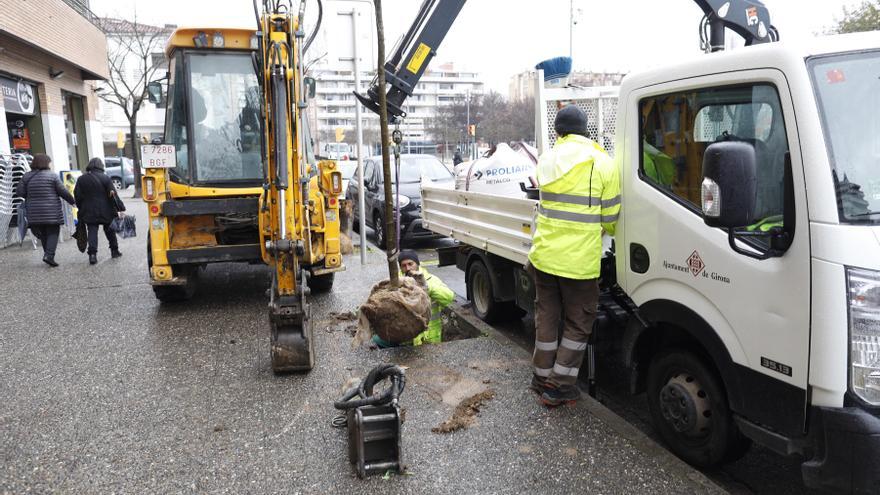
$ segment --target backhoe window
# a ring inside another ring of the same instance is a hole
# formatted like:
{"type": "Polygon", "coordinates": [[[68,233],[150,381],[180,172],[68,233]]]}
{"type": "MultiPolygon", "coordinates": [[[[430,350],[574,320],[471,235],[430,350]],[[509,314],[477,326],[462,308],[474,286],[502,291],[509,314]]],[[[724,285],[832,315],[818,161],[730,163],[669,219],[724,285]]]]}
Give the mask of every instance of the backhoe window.
{"type": "Polygon", "coordinates": [[[187,181],[189,177],[189,170],[186,113],[186,87],[182,61],[180,56],[174,56],[170,62],[168,87],[169,103],[166,108],[166,126],[164,138],[164,142],[175,146],[176,152],[176,165],[172,172],[172,179],[187,181]]]}
{"type": "Polygon", "coordinates": [[[261,145],[260,91],[251,59],[248,54],[192,53],[189,57],[191,88],[190,95],[193,143],[191,152],[195,153],[196,167],[194,178],[196,182],[246,181],[251,182],[262,180],[261,145]]]}

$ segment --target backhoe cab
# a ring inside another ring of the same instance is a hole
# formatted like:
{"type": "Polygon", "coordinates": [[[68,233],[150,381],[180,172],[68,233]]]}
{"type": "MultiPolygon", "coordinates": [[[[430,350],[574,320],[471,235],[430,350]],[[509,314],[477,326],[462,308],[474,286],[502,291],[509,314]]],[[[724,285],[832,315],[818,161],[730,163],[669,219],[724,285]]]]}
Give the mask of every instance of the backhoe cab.
{"type": "Polygon", "coordinates": [[[287,13],[265,13],[260,16],[260,30],[234,29],[178,29],[173,33],[166,49],[169,65],[164,145],[174,145],[173,168],[146,168],[142,185],[149,213],[148,255],[151,284],[158,299],[165,302],[186,300],[193,295],[199,270],[209,263],[226,262],[266,263],[272,267],[272,284],[269,316],[272,330],[272,367],[275,372],[311,369],[314,363],[306,284],[314,290],[330,290],[335,272],[344,269],[339,248],[338,196],[343,180],[334,161],[315,161],[306,120],[301,117],[309,91],[303,83],[296,18],[287,13]]]}

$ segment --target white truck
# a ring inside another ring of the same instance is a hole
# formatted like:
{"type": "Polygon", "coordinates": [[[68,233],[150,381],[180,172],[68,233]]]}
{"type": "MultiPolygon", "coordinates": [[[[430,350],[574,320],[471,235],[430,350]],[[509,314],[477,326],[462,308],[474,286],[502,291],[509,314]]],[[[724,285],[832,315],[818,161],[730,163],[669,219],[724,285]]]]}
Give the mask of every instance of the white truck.
{"type": "MultiPolygon", "coordinates": [[[[627,76],[614,100],[591,129],[592,137],[611,150],[621,173],[622,208],[612,251],[603,263],[603,296],[594,339],[614,341],[631,376],[632,393],[646,392],[655,428],[673,452],[696,466],[709,466],[742,456],[752,440],[784,455],[801,456],[803,479],[808,487],[855,493],[880,493],[880,164],[880,33],[820,37],[807,44],[770,43],[701,57],[689,62],[627,76]]],[[[460,241],[453,259],[465,273],[469,298],[478,317],[489,320],[531,309],[535,291],[525,270],[537,201],[424,186],[422,208],[425,227],[460,241]]],[[[552,145],[552,114],[560,94],[538,96],[542,151],[552,145]]],[[[580,104],[598,105],[602,94],[580,104]]]]}

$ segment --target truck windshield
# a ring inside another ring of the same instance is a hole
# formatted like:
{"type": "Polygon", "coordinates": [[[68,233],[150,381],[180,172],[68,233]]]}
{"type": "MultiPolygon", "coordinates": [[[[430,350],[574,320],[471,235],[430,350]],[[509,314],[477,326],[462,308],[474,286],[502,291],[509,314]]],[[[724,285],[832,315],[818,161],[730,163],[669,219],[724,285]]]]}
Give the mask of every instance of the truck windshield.
{"type": "Polygon", "coordinates": [[[193,129],[193,145],[191,151],[195,156],[195,182],[212,183],[229,181],[250,182],[262,180],[261,147],[261,120],[259,116],[260,91],[250,54],[216,53],[191,53],[189,59],[191,89],[190,93],[193,129]]]}
{"type": "Polygon", "coordinates": [[[834,174],[840,221],[844,223],[880,223],[880,142],[877,138],[880,133],[880,52],[874,51],[817,58],[809,60],[810,71],[817,96],[830,160],[834,174]]]}

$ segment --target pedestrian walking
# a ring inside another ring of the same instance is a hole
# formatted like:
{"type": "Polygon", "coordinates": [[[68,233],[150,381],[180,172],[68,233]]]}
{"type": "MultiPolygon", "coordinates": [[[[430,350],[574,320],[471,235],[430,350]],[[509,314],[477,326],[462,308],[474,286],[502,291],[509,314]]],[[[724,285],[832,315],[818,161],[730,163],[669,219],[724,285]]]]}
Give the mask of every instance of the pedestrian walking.
{"type": "Polygon", "coordinates": [[[54,260],[59,237],[60,227],[64,222],[61,202],[61,198],[72,205],[76,202],[63,185],[59,176],[50,169],[51,158],[44,154],[38,154],[34,157],[31,167],[31,171],[27,172],[17,186],[17,195],[25,199],[24,207],[27,221],[34,236],[41,241],[43,252],[43,262],[52,267],[57,267],[58,263],[54,260]]]}
{"type": "Polygon", "coordinates": [[[456,166],[460,164],[464,161],[462,155],[461,149],[460,148],[456,148],[453,157],[453,165],[456,166]]]}
{"type": "Polygon", "coordinates": [[[110,227],[111,221],[125,210],[124,204],[119,198],[110,178],[104,172],[104,162],[99,158],[92,158],[89,162],[85,174],[79,177],[75,185],[74,194],[79,211],[78,220],[85,223],[87,230],[88,242],[87,253],[89,257],[89,263],[93,265],[97,263],[98,239],[98,227],[102,227],[110,248],[112,258],[118,258],[123,255],[119,250],[116,234],[110,227]]]}
{"type": "Polygon", "coordinates": [[[536,340],[533,358],[534,375],[530,388],[540,395],[544,405],[555,406],[576,401],[581,396],[576,382],[597,310],[603,231],[613,236],[620,208],[619,174],[614,164],[602,147],[587,137],[587,117],[577,106],[571,105],[559,110],[553,125],[559,138],[552,149],[540,157],[537,169],[540,197],[535,233],[529,256],[529,266],[536,288],[536,340]],[[563,323],[562,339],[557,335],[561,319],[563,323]]]}

